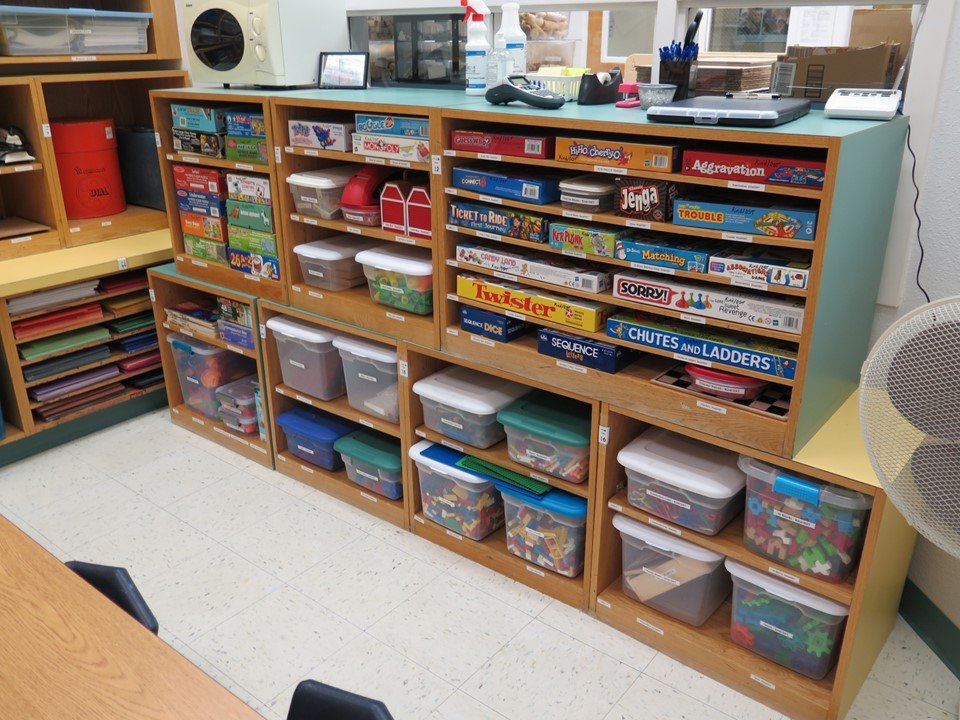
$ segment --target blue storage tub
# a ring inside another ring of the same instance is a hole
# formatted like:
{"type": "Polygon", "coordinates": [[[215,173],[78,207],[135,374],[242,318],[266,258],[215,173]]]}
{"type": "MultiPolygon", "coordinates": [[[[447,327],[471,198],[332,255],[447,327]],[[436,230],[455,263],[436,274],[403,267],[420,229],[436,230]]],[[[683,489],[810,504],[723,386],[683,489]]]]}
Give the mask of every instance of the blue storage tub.
{"type": "Polygon", "coordinates": [[[297,407],[278,416],[277,423],[281,428],[286,438],[287,448],[291,454],[309,463],[331,471],[339,470],[344,467],[340,454],[335,451],[333,445],[337,439],[358,429],[356,425],[324,412],[308,407],[297,407]]]}
{"type": "Polygon", "coordinates": [[[495,481],[495,485],[502,495],[505,510],[507,547],[513,554],[559,574],[569,577],[576,577],[583,571],[587,506],[586,500],[560,490],[551,490],[541,496],[503,481],[495,481]]]}

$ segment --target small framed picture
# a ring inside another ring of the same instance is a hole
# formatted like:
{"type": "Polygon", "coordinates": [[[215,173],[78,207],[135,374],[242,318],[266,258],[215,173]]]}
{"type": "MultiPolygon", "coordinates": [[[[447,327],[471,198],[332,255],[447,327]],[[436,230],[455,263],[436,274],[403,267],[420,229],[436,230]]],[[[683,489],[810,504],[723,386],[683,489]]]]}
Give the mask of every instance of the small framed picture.
{"type": "Polygon", "coordinates": [[[320,54],[319,76],[318,87],[326,89],[363,89],[367,86],[369,63],[369,54],[365,52],[344,52],[332,53],[324,52],[320,54]]]}

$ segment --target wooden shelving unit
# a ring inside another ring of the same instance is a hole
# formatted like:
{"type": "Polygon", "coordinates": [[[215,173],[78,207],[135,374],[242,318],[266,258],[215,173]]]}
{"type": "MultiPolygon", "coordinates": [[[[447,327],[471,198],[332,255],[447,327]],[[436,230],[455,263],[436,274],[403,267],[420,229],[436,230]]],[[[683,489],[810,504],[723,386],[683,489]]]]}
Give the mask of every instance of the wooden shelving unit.
{"type": "Polygon", "coordinates": [[[154,315],[158,330],[159,342],[164,371],[164,378],[173,422],[199,435],[223,445],[257,463],[272,468],[273,462],[269,429],[265,441],[257,433],[247,434],[236,431],[217,419],[209,418],[185,405],[171,346],[167,339],[171,333],[183,333],[246,358],[252,372],[257,374],[261,388],[264,387],[263,365],[260,361],[260,335],[257,331],[257,311],[254,297],[228,288],[220,287],[180,274],[177,267],[168,265],[149,271],[150,289],[154,315]],[[182,302],[201,299],[214,299],[224,297],[248,306],[254,322],[254,346],[252,350],[227,343],[215,338],[199,336],[167,322],[165,309],[182,302]]]}

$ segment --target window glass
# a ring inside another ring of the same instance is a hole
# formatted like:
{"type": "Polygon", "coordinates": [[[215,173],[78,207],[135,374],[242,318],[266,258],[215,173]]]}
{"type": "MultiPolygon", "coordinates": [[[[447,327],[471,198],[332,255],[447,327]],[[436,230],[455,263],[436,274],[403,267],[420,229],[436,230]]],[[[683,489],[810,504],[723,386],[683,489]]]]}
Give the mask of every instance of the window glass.
{"type": "Polygon", "coordinates": [[[657,10],[656,3],[648,3],[625,10],[613,10],[605,13],[605,45],[603,53],[604,58],[625,58],[634,53],[653,53],[654,23],[657,10]]]}

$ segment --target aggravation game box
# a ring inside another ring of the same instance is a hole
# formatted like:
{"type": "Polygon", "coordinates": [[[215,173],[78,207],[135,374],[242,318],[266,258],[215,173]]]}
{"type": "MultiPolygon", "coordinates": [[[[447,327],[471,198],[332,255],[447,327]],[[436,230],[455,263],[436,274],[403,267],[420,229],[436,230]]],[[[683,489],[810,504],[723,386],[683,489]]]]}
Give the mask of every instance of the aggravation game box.
{"type": "Polygon", "coordinates": [[[542,136],[532,136],[501,134],[470,130],[454,130],[451,134],[451,148],[455,150],[480,153],[542,159],[552,158],[554,151],[554,138],[542,136]]]}
{"type": "Polygon", "coordinates": [[[461,243],[457,245],[456,256],[457,261],[482,267],[489,270],[589,292],[600,292],[610,287],[610,273],[589,268],[575,267],[565,260],[542,253],[532,252],[526,253],[505,251],[495,248],[488,248],[472,243],[461,243]]]}
{"type": "Polygon", "coordinates": [[[736,153],[711,152],[706,150],[688,149],[683,152],[682,167],[682,174],[693,176],[761,184],[770,183],[821,188],[823,187],[826,166],[824,162],[803,159],[770,157],[736,153]]]}
{"type": "Polygon", "coordinates": [[[671,222],[673,203],[677,195],[677,188],[675,183],[630,177],[616,178],[617,196],[616,213],[621,216],[659,222],[671,222]]]}
{"type": "Polygon", "coordinates": [[[809,252],[797,249],[767,248],[749,247],[732,247],[713,253],[710,258],[708,270],[709,274],[732,278],[735,284],[763,289],[768,285],[774,285],[802,289],[807,287],[811,265],[809,252]]]}
{"type": "Polygon", "coordinates": [[[563,251],[586,255],[593,255],[610,258],[614,257],[615,250],[618,242],[630,236],[631,231],[622,229],[578,225],[562,222],[550,222],[550,246],[563,251]]]}
{"type": "Polygon", "coordinates": [[[459,274],[457,278],[457,292],[460,297],[503,309],[508,313],[535,320],[543,320],[590,332],[600,330],[605,319],[614,308],[610,305],[547,293],[536,289],[488,277],[465,274],[459,274]]]}
{"type": "Polygon", "coordinates": [[[732,204],[711,199],[699,199],[677,198],[674,202],[674,223],[679,225],[739,233],[764,235],[772,237],[813,240],[816,232],[817,214],[815,210],[796,207],[782,203],[765,202],[732,204]]]}
{"type": "Polygon", "coordinates": [[[540,328],[538,332],[538,353],[574,364],[608,373],[617,373],[638,357],[639,351],[621,346],[565,333],[549,328],[540,328]]]}
{"type": "Polygon", "coordinates": [[[616,243],[615,258],[628,261],[644,268],[662,268],[666,271],[706,272],[711,253],[720,249],[720,245],[711,245],[707,243],[675,240],[670,236],[659,234],[648,234],[641,237],[623,238],[616,243]]]}
{"type": "Polygon", "coordinates": [[[495,235],[534,242],[544,242],[548,241],[547,222],[545,217],[522,211],[482,205],[453,199],[449,205],[449,224],[495,235]]]}
{"type": "Polygon", "coordinates": [[[804,313],[804,303],[790,298],[775,297],[717,286],[649,276],[633,271],[625,271],[614,275],[613,297],[678,311],[682,313],[796,333],[801,332],[804,313]]]}
{"type": "Polygon", "coordinates": [[[556,139],[555,159],[559,161],[598,166],[598,168],[627,169],[636,169],[657,172],[672,172],[679,163],[680,145],[659,145],[621,142],[582,138],[565,138],[561,137],[556,139]]]}
{"type": "Polygon", "coordinates": [[[797,357],[794,348],[772,342],[719,332],[711,329],[695,327],[684,321],[649,316],[637,311],[619,312],[607,320],[607,335],[618,339],[669,352],[677,359],[709,367],[715,363],[734,368],[749,370],[775,379],[780,378],[790,380],[795,377],[797,357]]]}
{"type": "Polygon", "coordinates": [[[547,171],[529,171],[525,169],[497,164],[486,164],[473,166],[454,167],[452,173],[453,185],[464,190],[536,204],[545,204],[557,201],[560,197],[559,183],[563,178],[563,174],[547,171]]]}

